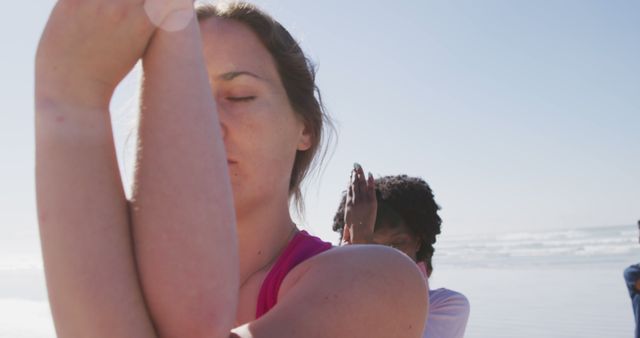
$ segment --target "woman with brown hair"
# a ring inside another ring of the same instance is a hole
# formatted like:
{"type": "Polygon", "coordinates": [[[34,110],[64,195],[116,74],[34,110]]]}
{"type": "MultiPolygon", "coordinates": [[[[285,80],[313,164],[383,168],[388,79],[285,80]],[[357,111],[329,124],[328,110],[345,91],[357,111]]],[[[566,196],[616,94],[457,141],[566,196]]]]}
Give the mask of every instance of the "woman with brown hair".
{"type": "Polygon", "coordinates": [[[296,228],[288,212],[291,199],[300,200],[300,186],[321,144],[324,115],[317,97],[313,71],[296,42],[280,24],[253,6],[243,3],[193,8],[191,0],[58,0],[43,34],[36,58],[36,177],[39,221],[46,276],[53,317],[58,337],[229,337],[288,337],[420,337],[427,308],[425,284],[412,261],[388,248],[371,246],[335,248],[296,228]],[[140,58],[144,73],[135,181],[131,202],[125,198],[116,161],[109,117],[109,102],[116,86],[140,58]]]}

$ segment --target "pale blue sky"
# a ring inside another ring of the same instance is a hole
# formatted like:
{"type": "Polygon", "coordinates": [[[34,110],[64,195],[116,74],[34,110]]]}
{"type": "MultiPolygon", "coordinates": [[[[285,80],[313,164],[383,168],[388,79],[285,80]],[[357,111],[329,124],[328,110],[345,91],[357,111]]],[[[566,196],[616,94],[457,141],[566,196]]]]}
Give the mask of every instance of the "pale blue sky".
{"type": "MultiPolygon", "coordinates": [[[[640,218],[640,1],[602,1],[392,1],[255,1],[282,22],[299,39],[311,58],[319,65],[318,80],[326,105],[337,124],[339,137],[320,182],[311,183],[307,197],[307,228],[327,239],[335,239],[328,229],[354,160],[376,175],[404,173],[421,176],[431,184],[442,211],[444,233],[531,231],[552,228],[629,224],[640,218]]],[[[37,42],[53,0],[14,1],[0,13],[0,39],[3,45],[0,90],[4,123],[0,124],[0,231],[33,235],[36,229],[33,173],[34,161],[32,97],[33,59],[37,42]]],[[[122,107],[135,86],[131,83],[120,92],[113,106],[122,107]]],[[[119,135],[125,134],[125,123],[120,123],[119,135]]]]}

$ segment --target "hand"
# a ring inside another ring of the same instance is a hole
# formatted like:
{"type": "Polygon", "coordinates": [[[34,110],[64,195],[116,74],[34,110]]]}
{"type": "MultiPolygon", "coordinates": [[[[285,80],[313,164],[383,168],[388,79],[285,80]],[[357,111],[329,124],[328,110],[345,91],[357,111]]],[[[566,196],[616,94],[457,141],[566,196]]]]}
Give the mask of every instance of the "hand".
{"type": "Polygon", "coordinates": [[[163,30],[172,32],[181,30],[187,26],[191,19],[195,17],[194,6],[194,0],[146,0],[144,6],[146,13],[153,24],[163,30]]]}
{"type": "Polygon", "coordinates": [[[360,165],[355,164],[351,173],[350,182],[345,203],[345,214],[343,236],[343,241],[348,244],[369,244],[373,242],[373,235],[376,218],[377,208],[377,203],[375,186],[375,182],[370,172],[367,179],[360,165]]]}
{"type": "Polygon", "coordinates": [[[109,102],[115,88],[131,69],[144,53],[147,46],[156,29],[156,24],[161,23],[177,12],[184,12],[186,1],[193,12],[191,0],[59,0],[53,9],[40,41],[36,57],[36,104],[68,104],[85,108],[97,108],[108,109],[109,102]]]}

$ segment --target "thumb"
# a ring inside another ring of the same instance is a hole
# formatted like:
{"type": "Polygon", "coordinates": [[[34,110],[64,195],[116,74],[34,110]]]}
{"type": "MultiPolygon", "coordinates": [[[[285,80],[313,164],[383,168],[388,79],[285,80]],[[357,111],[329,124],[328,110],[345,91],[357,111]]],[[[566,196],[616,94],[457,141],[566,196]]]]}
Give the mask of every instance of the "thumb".
{"type": "Polygon", "coordinates": [[[343,229],[343,234],[342,239],[344,244],[351,244],[351,239],[350,228],[346,223],[343,229]]]}

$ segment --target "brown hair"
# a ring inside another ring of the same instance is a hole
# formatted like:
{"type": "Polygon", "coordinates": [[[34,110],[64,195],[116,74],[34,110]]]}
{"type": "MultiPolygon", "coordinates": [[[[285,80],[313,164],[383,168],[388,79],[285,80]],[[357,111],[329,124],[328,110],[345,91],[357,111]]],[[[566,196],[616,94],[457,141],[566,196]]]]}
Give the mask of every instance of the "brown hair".
{"type": "Polygon", "coordinates": [[[325,140],[323,126],[329,127],[333,132],[333,126],[323,106],[319,90],[315,83],[315,66],[304,54],[298,43],[284,27],[270,16],[252,4],[240,1],[220,4],[201,4],[196,7],[196,12],[199,22],[214,17],[235,20],[248,26],[259,39],[272,56],[290,103],[294,111],[303,122],[311,135],[311,147],[304,151],[298,151],[295,158],[289,185],[289,196],[293,198],[298,211],[301,215],[304,209],[301,186],[304,179],[315,166],[321,163],[326,153],[326,149],[322,151],[322,155],[318,161],[314,161],[325,140]]]}

